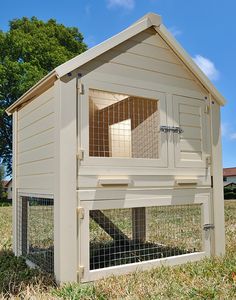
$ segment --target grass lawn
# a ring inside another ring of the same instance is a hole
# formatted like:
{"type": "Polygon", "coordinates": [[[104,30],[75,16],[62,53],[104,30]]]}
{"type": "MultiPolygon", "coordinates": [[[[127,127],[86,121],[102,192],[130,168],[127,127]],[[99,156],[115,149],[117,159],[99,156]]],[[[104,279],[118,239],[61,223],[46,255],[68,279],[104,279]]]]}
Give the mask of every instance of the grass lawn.
{"type": "Polygon", "coordinates": [[[112,277],[89,284],[85,285],[74,284],[57,287],[51,277],[36,270],[31,270],[25,266],[24,260],[14,257],[11,251],[12,241],[11,225],[12,221],[11,207],[0,207],[0,299],[105,299],[193,299],[236,299],[236,201],[225,201],[226,238],[227,246],[227,252],[225,257],[208,259],[195,263],[189,263],[181,266],[171,267],[163,267],[144,272],[138,272],[127,275],[116,277],[112,277]]]}

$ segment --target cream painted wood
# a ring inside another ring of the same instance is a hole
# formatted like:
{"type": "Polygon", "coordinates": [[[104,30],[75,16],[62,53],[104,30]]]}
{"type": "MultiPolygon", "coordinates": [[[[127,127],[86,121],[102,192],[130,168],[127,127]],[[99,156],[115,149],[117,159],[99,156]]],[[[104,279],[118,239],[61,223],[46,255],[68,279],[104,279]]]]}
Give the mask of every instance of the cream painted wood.
{"type": "Polygon", "coordinates": [[[219,104],[210,97],[211,128],[212,162],[213,190],[212,188],[213,196],[213,220],[215,227],[214,233],[213,250],[214,255],[224,255],[225,251],[225,231],[224,208],[223,185],[222,156],[221,140],[220,113],[220,108],[219,104]]]}
{"type": "Polygon", "coordinates": [[[178,175],[146,175],[144,176],[141,171],[136,173],[139,175],[132,175],[122,176],[114,175],[94,176],[96,175],[85,176],[79,175],[78,180],[78,185],[79,189],[85,189],[98,188],[116,184],[125,186],[125,188],[155,188],[174,187],[175,185],[176,179],[181,178],[189,179],[195,178],[197,179],[198,187],[211,187],[210,173],[209,176],[192,175],[192,176],[185,173],[182,176],[178,175]]]}
{"type": "Polygon", "coordinates": [[[188,55],[162,23],[160,15],[148,14],[125,30],[104,42],[63,64],[52,71],[36,84],[13,104],[7,109],[7,114],[12,114],[14,110],[24,104],[28,101],[32,101],[34,97],[40,94],[51,86],[56,80],[56,78],[60,78],[91,61],[117,46],[132,38],[148,29],[149,33],[151,28],[155,28],[156,32],[163,38],[162,45],[166,43],[183,62],[186,67],[194,76],[197,79],[199,86],[203,87],[214,96],[220,105],[225,105],[225,100],[221,94],[216,89],[207,77],[193,61],[189,55],[188,55]]]}
{"type": "Polygon", "coordinates": [[[88,273],[84,272],[84,276],[81,282],[85,282],[98,280],[110,276],[117,276],[131,273],[132,272],[138,272],[152,269],[156,267],[169,266],[174,266],[179,265],[190,262],[195,262],[200,260],[207,256],[204,252],[198,252],[194,253],[182,255],[165,258],[161,258],[161,259],[143,262],[131,264],[122,265],[114,267],[105,268],[100,270],[95,270],[91,271],[88,273]]]}
{"type": "Polygon", "coordinates": [[[20,154],[29,151],[34,150],[38,148],[46,146],[52,143],[52,142],[55,138],[55,131],[54,127],[50,129],[49,129],[31,137],[18,143],[18,153],[20,154]]]}
{"type": "Polygon", "coordinates": [[[13,125],[12,123],[13,130],[13,134],[12,141],[13,139],[12,156],[12,216],[13,214],[12,223],[13,243],[13,250],[14,254],[18,256],[18,251],[17,253],[18,245],[17,232],[18,212],[17,210],[18,206],[17,182],[17,142],[18,144],[17,137],[17,118],[18,120],[17,112],[13,112],[13,125]]]}
{"type": "MultiPolygon", "coordinates": [[[[177,201],[183,201],[184,198],[187,203],[194,203],[195,195],[202,196],[210,193],[210,188],[198,188],[191,186],[188,188],[184,187],[178,188],[164,188],[160,189],[156,188],[150,188],[146,189],[142,188],[130,189],[118,189],[118,188],[90,190],[78,190],[80,201],[84,201],[91,202],[93,206],[94,204],[104,200],[107,206],[111,200],[118,200],[121,208],[123,207],[124,203],[127,203],[127,201],[134,204],[136,200],[139,201],[143,199],[144,203],[139,205],[146,207],[145,201],[152,200],[154,206],[158,204],[155,204],[156,199],[159,199],[157,203],[161,203],[159,198],[164,198],[172,204],[176,203],[172,201],[173,195],[177,201]]],[[[164,201],[162,205],[166,205],[164,201]]]]}
{"type": "Polygon", "coordinates": [[[184,263],[188,261],[196,261],[210,255],[210,235],[203,233],[202,248],[203,248],[202,252],[198,252],[190,254],[171,257],[163,259],[158,259],[149,261],[106,268],[90,271],[89,254],[89,231],[89,210],[104,209],[127,208],[134,208],[147,207],[169,205],[197,204],[201,204],[202,218],[202,224],[209,224],[209,206],[210,194],[206,193],[202,195],[195,194],[195,190],[187,191],[182,190],[181,192],[175,191],[171,194],[164,196],[156,196],[155,199],[149,198],[144,199],[140,198],[135,201],[129,200],[124,201],[120,200],[106,201],[108,200],[94,201],[80,201],[80,205],[84,208],[84,218],[80,221],[81,231],[81,240],[82,242],[80,264],[84,269],[83,276],[80,278],[81,282],[86,282],[99,279],[108,276],[128,273],[138,269],[140,271],[167,264],[173,264],[184,263]],[[183,192],[187,192],[185,196],[182,196],[183,192]]]}
{"type": "Polygon", "coordinates": [[[184,130],[183,134],[174,133],[175,163],[175,167],[187,167],[185,168],[199,167],[206,168],[207,166],[206,155],[209,154],[208,130],[209,124],[208,118],[208,114],[205,114],[206,102],[202,100],[178,96],[173,96],[173,104],[174,126],[180,127],[184,130]]]}
{"type": "Polygon", "coordinates": [[[25,106],[19,110],[18,115],[18,120],[20,120],[27,116],[27,115],[40,108],[40,106],[42,106],[49,101],[53,99],[54,86],[50,87],[45,91],[45,92],[38,95],[39,96],[33,99],[35,100],[29,103],[25,106]],[[38,101],[35,101],[36,100],[38,101]]]}
{"type": "Polygon", "coordinates": [[[41,133],[45,131],[49,130],[53,128],[55,124],[55,117],[54,113],[50,113],[46,114],[48,115],[42,116],[42,118],[38,120],[29,126],[18,131],[19,142],[23,141],[41,133]]]}
{"type": "MultiPolygon", "coordinates": [[[[89,126],[88,128],[89,120],[89,89],[93,89],[102,90],[109,92],[119,93],[119,91],[113,89],[113,86],[111,86],[107,83],[105,86],[104,82],[100,87],[99,82],[93,84],[86,84],[86,81],[82,81],[84,92],[80,99],[81,110],[80,114],[81,122],[81,148],[84,152],[84,159],[80,163],[80,167],[87,166],[103,166],[124,167],[128,165],[131,167],[135,167],[142,166],[155,168],[156,167],[167,167],[167,142],[166,135],[160,132],[159,155],[160,158],[156,159],[125,158],[97,157],[93,157],[89,156],[89,126]]],[[[127,87],[122,87],[123,94],[147,98],[150,99],[158,100],[158,106],[160,122],[160,125],[166,125],[166,107],[165,94],[151,91],[144,90],[140,89],[135,91],[134,89],[131,90],[127,87]]]]}
{"type": "Polygon", "coordinates": [[[129,88],[134,90],[141,89],[149,90],[158,92],[169,93],[188,97],[205,99],[206,93],[202,93],[201,89],[196,90],[192,90],[175,86],[173,86],[154,81],[152,82],[148,80],[145,81],[145,85],[144,82],[145,78],[141,79],[136,79],[132,77],[128,78],[128,79],[120,74],[120,75],[113,73],[108,76],[102,72],[98,72],[96,69],[91,72],[83,68],[77,71],[83,74],[83,78],[88,84],[89,82],[92,84],[98,82],[100,85],[105,84],[109,81],[109,84],[113,86],[117,89],[122,89],[124,87],[128,86],[129,88]]]}
{"type": "Polygon", "coordinates": [[[54,247],[55,256],[54,260],[55,266],[55,274],[57,281],[61,283],[66,282],[77,282],[77,270],[78,266],[77,257],[77,212],[76,175],[77,135],[77,122],[76,118],[77,112],[77,99],[76,78],[69,79],[65,81],[58,80],[55,86],[56,114],[56,140],[55,155],[56,177],[54,175],[55,185],[54,195],[55,195],[54,233],[55,249],[54,247]]]}

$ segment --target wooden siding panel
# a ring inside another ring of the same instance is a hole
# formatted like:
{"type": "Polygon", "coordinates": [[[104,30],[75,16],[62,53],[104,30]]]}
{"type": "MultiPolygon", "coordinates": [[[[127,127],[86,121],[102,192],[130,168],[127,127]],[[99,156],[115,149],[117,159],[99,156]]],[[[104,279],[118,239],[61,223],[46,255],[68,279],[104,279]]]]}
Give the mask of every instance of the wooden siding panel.
{"type": "Polygon", "coordinates": [[[106,80],[110,82],[109,77],[114,74],[119,77],[123,79],[124,84],[128,85],[130,78],[141,81],[142,85],[141,87],[145,88],[145,82],[151,82],[168,86],[173,86],[177,88],[181,88],[189,90],[199,90],[196,82],[191,79],[187,79],[170,75],[168,75],[156,72],[152,72],[149,70],[144,70],[140,68],[135,68],[131,66],[127,65],[122,65],[114,63],[104,63],[98,60],[97,61],[84,66],[83,69],[88,73],[87,78],[92,77],[99,79],[99,74],[95,73],[106,74],[106,80]]]}
{"type": "Polygon", "coordinates": [[[53,178],[55,171],[54,155],[55,149],[55,111],[54,90],[53,86],[19,110],[18,117],[18,130],[17,134],[18,138],[17,149],[17,188],[22,189],[28,189],[36,191],[45,190],[49,191],[52,193],[54,189],[54,182],[53,178]]]}
{"type": "Polygon", "coordinates": [[[35,149],[49,144],[54,140],[55,136],[55,132],[54,128],[47,130],[42,132],[42,133],[35,135],[29,138],[18,143],[18,152],[19,154],[23,152],[35,149]]]}
{"type": "Polygon", "coordinates": [[[37,175],[31,176],[33,175],[23,176],[17,176],[17,180],[18,186],[22,189],[30,189],[43,190],[47,190],[52,191],[52,188],[54,184],[54,175],[52,174],[44,174],[42,175],[37,175]]]}
{"type": "Polygon", "coordinates": [[[46,102],[47,102],[54,97],[53,93],[54,91],[54,87],[52,87],[40,95],[35,99],[31,102],[27,104],[22,108],[19,110],[18,115],[18,120],[19,120],[24,117],[28,114],[42,105],[46,102]]]}
{"type": "Polygon", "coordinates": [[[137,41],[135,42],[143,43],[155,46],[164,48],[168,48],[168,46],[164,40],[158,35],[154,29],[149,29],[131,38],[132,41],[137,41]]]}
{"type": "Polygon", "coordinates": [[[54,112],[55,108],[55,104],[53,100],[53,99],[46,102],[44,103],[36,109],[32,111],[26,116],[18,121],[18,129],[19,131],[31,125],[37,121],[50,114],[54,112]]]}
{"type": "Polygon", "coordinates": [[[20,142],[35,135],[39,134],[50,129],[54,127],[55,123],[55,118],[54,113],[50,113],[49,115],[43,116],[42,117],[42,118],[29,126],[19,131],[18,132],[18,136],[19,142],[20,142]]]}
{"type": "Polygon", "coordinates": [[[46,159],[38,161],[26,163],[23,164],[18,166],[18,172],[19,176],[31,175],[46,174],[52,174],[54,171],[54,159],[52,158],[48,158],[50,159],[46,159]]]}
{"type": "Polygon", "coordinates": [[[18,165],[25,164],[23,163],[33,162],[50,158],[53,158],[54,156],[54,144],[52,141],[52,143],[32,150],[21,153],[18,156],[18,165]]]}
{"type": "Polygon", "coordinates": [[[123,65],[128,65],[135,68],[141,69],[163,74],[167,74],[171,76],[174,76],[189,79],[189,74],[183,69],[181,65],[175,64],[168,62],[160,60],[145,56],[137,55],[135,55],[131,53],[121,53],[113,51],[108,52],[110,53],[105,54],[102,58],[102,60],[106,62],[110,61],[111,63],[115,63],[123,65]]]}

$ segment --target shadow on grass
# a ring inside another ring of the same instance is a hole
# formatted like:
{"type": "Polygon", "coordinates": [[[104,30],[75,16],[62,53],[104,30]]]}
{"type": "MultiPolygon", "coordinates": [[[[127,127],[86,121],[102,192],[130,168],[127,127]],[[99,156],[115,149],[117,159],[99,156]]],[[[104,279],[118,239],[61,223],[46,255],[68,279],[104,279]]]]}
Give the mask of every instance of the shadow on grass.
{"type": "Polygon", "coordinates": [[[44,292],[49,287],[55,287],[56,285],[54,279],[51,275],[44,273],[38,269],[30,269],[26,264],[24,259],[20,257],[15,257],[12,251],[3,249],[4,250],[0,250],[0,294],[7,295],[16,295],[22,292],[29,285],[35,285],[39,286],[44,292]]]}
{"type": "Polygon", "coordinates": [[[196,249],[189,250],[166,246],[149,242],[138,242],[134,240],[128,241],[122,241],[100,242],[92,242],[90,245],[90,268],[91,270],[100,268],[104,268],[113,266],[146,261],[168,257],[177,255],[181,255],[196,252],[196,249]]]}

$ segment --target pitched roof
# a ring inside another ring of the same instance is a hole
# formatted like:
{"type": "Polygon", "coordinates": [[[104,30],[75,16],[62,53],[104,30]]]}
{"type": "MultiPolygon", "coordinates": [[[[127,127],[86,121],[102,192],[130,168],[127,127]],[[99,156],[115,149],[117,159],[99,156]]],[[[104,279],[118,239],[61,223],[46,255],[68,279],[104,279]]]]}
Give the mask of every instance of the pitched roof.
{"type": "Polygon", "coordinates": [[[81,54],[57,67],[30,89],[6,110],[9,115],[13,113],[16,108],[20,105],[36,96],[42,86],[48,86],[51,82],[51,84],[58,78],[60,78],[102,54],[124,42],[139,33],[151,27],[153,27],[162,37],[183,62],[186,66],[195,76],[220,105],[224,105],[226,101],[208,78],[195,63],[192,59],[166,28],[163,24],[160,16],[152,13],[149,13],[123,31],[81,54]]]}
{"type": "Polygon", "coordinates": [[[223,176],[226,177],[236,176],[236,167],[231,167],[233,168],[224,168],[223,171],[223,176]]]}

